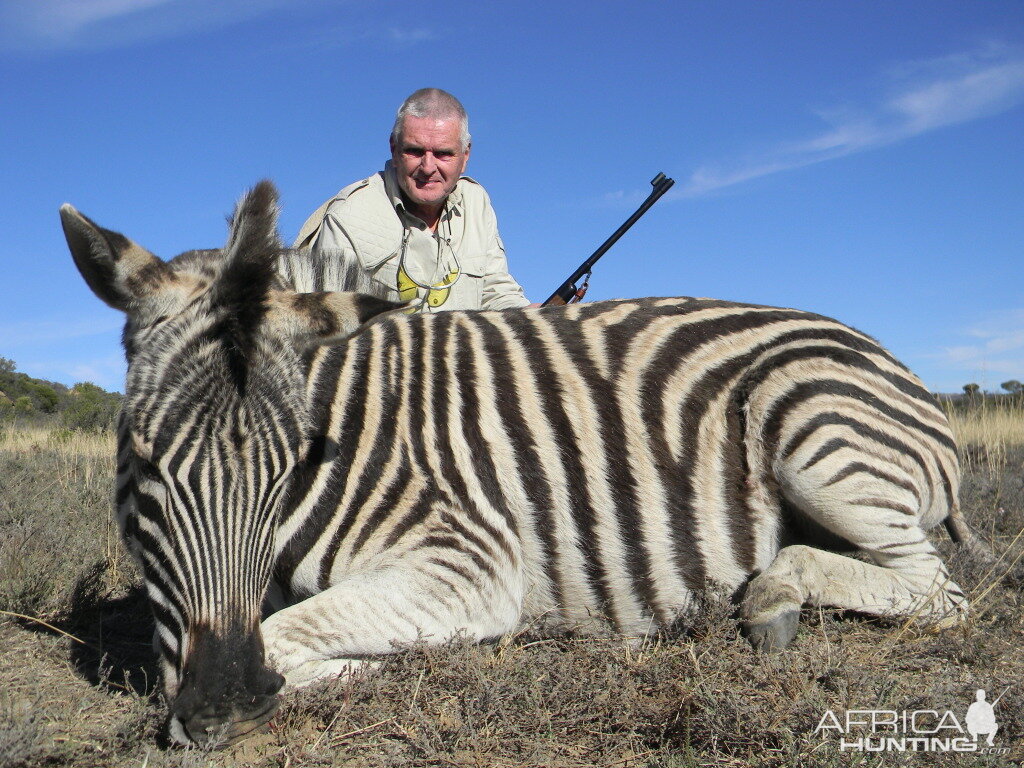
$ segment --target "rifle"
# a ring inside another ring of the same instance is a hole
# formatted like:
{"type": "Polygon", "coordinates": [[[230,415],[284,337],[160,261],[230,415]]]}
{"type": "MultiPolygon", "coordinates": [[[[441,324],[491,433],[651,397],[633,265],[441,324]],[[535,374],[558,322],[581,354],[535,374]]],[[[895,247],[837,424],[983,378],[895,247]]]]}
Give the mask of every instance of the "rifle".
{"type": "Polygon", "coordinates": [[[651,182],[654,189],[630,218],[622,225],[585,261],[561,285],[541,306],[559,306],[579,302],[588,290],[592,267],[643,214],[674,184],[674,180],[659,172],[651,182]],[[577,288],[576,282],[584,276],[583,286],[577,288]]]}

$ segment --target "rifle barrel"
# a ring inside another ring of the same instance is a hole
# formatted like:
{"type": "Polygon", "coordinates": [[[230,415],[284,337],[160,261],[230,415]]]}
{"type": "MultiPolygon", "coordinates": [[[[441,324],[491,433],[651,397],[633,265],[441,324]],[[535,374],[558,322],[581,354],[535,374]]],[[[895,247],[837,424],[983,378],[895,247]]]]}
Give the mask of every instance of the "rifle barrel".
{"type": "Polygon", "coordinates": [[[576,282],[584,275],[589,273],[593,266],[650,207],[673,186],[674,180],[659,172],[651,182],[653,190],[640,206],[597,250],[574,271],[570,277],[540,306],[559,305],[568,304],[577,291],[576,282]]]}

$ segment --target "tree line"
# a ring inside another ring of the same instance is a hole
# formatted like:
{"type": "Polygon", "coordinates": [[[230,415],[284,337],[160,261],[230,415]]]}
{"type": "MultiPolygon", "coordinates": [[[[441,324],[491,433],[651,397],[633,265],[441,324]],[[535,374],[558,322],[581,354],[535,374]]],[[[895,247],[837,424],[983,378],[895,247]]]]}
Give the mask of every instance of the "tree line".
{"type": "Polygon", "coordinates": [[[0,356],[0,422],[17,420],[57,424],[69,429],[96,431],[113,428],[122,396],[118,393],[111,393],[94,384],[87,382],[78,383],[69,388],[60,383],[34,378],[17,371],[15,361],[0,356]]]}
{"type": "MultiPolygon", "coordinates": [[[[1000,387],[1010,396],[1019,396],[1024,395],[1024,385],[1020,380],[1012,379],[1001,383],[1000,387]]],[[[962,388],[965,395],[969,397],[978,397],[984,394],[979,384],[973,382],[964,385],[962,388]]]]}

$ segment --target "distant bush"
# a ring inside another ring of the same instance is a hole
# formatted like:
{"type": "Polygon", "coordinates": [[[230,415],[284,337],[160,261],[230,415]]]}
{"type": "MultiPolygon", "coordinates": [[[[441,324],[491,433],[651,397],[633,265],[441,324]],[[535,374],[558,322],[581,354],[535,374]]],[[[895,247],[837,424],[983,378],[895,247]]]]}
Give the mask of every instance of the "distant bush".
{"type": "Polygon", "coordinates": [[[40,412],[51,414],[56,412],[59,401],[59,397],[56,391],[51,386],[38,382],[29,382],[27,388],[35,406],[40,412]]]}
{"type": "Polygon", "coordinates": [[[90,431],[97,431],[111,428],[114,424],[121,397],[118,393],[109,393],[93,383],[79,383],[70,389],[62,384],[34,378],[16,371],[14,361],[0,356],[0,420],[14,418],[41,425],[58,423],[68,429],[90,431]]]}
{"type": "Polygon", "coordinates": [[[107,392],[92,383],[85,382],[77,384],[71,389],[69,401],[61,415],[61,422],[66,428],[93,431],[113,428],[115,422],[120,400],[119,396],[107,392]]]}

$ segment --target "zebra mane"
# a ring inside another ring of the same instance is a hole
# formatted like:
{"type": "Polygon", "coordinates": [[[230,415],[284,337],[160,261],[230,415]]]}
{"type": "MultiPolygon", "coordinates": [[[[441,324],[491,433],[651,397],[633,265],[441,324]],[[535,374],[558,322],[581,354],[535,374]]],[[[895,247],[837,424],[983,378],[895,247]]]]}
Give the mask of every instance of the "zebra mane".
{"type": "Polygon", "coordinates": [[[397,290],[388,288],[372,278],[357,260],[346,257],[344,253],[286,249],[278,253],[277,272],[282,288],[300,293],[309,293],[323,291],[355,292],[390,301],[399,300],[397,290]]]}

